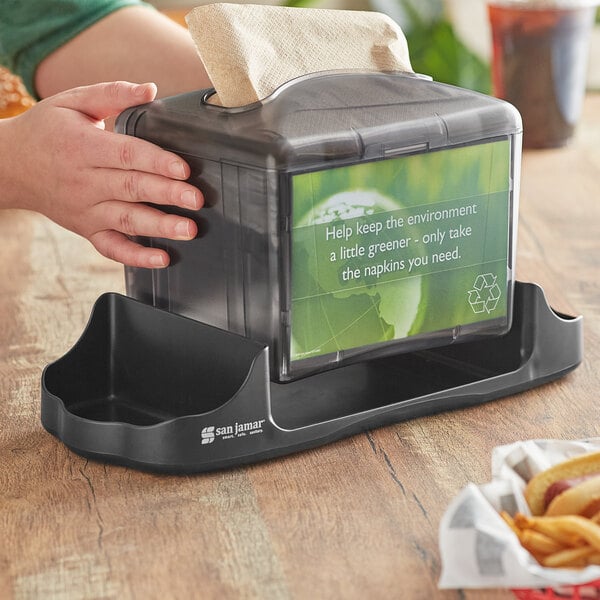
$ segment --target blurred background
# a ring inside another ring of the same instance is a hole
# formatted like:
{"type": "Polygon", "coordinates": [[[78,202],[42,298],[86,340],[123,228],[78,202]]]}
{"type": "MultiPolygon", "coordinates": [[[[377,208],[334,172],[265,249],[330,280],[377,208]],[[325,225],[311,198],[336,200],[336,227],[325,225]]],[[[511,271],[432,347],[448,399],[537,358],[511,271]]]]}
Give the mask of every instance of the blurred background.
{"type": "MultiPolygon", "coordinates": [[[[282,2],[263,0],[250,0],[254,3],[360,10],[375,10],[389,15],[400,25],[407,36],[413,68],[417,72],[432,76],[435,80],[491,94],[490,60],[491,52],[491,40],[485,0],[289,0],[282,2]]],[[[0,65],[0,117],[12,116],[27,109],[33,102],[19,80],[0,65]]],[[[185,25],[184,16],[195,6],[211,3],[215,0],[149,0],[153,5],[175,20],[185,25]]],[[[600,90],[600,19],[598,14],[592,38],[588,71],[587,89],[600,90]]]]}
{"type": "MultiPolygon", "coordinates": [[[[400,25],[407,37],[414,71],[432,76],[437,81],[448,83],[491,94],[490,60],[491,56],[491,38],[486,5],[486,0],[290,0],[279,2],[267,0],[250,0],[255,4],[279,4],[287,6],[297,6],[359,10],[375,10],[389,15],[400,25]]],[[[592,41],[588,72],[588,88],[600,90],[600,9],[592,41]]],[[[215,0],[155,0],[150,2],[183,24],[185,14],[195,6],[211,3],[215,0]]]]}

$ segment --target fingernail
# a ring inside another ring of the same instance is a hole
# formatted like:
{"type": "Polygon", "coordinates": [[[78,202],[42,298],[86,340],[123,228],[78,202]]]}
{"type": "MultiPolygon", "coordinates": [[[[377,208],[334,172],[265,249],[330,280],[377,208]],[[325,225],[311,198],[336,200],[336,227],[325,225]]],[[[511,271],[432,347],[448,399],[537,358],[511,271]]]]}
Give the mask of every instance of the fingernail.
{"type": "Polygon", "coordinates": [[[149,259],[150,264],[155,267],[165,267],[167,263],[166,264],[165,257],[161,254],[153,254],[149,259]]]}
{"type": "Polygon", "coordinates": [[[173,176],[178,178],[183,179],[187,178],[187,175],[185,167],[180,161],[173,161],[170,166],[170,171],[173,176]]]}
{"type": "Polygon", "coordinates": [[[185,190],[181,195],[181,201],[182,205],[186,207],[194,210],[198,209],[198,198],[196,192],[192,190],[185,190]]]}
{"type": "Polygon", "coordinates": [[[189,225],[188,221],[179,221],[175,227],[175,232],[178,238],[190,239],[189,225]]]}

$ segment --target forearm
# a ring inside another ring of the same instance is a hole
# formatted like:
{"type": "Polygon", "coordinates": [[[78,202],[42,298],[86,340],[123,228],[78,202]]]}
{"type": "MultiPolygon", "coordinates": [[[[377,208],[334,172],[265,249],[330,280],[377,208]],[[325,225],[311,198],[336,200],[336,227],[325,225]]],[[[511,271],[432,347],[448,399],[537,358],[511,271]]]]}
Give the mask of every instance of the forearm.
{"type": "Polygon", "coordinates": [[[134,6],[116,11],[78,35],[44,59],[37,68],[35,79],[37,93],[43,98],[73,87],[105,81],[125,80],[135,82],[154,81],[158,87],[158,95],[163,97],[212,86],[190,36],[186,29],[178,25],[160,13],[149,8],[134,6]]]}

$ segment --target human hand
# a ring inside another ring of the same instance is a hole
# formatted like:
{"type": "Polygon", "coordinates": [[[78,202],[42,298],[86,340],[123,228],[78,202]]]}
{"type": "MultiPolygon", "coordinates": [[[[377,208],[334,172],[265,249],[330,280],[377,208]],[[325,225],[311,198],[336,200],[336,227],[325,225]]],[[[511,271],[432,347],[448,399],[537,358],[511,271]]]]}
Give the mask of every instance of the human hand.
{"type": "Polygon", "coordinates": [[[193,239],[197,233],[197,226],[192,219],[166,213],[142,203],[148,202],[196,210],[204,204],[200,190],[183,181],[189,177],[190,169],[183,159],[146,141],[104,130],[104,120],[118,114],[126,108],[151,101],[156,96],[156,86],[152,84],[137,85],[125,82],[111,82],[76,88],[45,99],[18,117],[0,121],[0,179],[3,183],[2,206],[30,209],[42,213],[60,225],[88,239],[102,255],[127,265],[152,268],[163,267],[169,265],[169,256],[164,250],[144,247],[132,241],[128,236],[149,236],[180,240],[193,239]]]}

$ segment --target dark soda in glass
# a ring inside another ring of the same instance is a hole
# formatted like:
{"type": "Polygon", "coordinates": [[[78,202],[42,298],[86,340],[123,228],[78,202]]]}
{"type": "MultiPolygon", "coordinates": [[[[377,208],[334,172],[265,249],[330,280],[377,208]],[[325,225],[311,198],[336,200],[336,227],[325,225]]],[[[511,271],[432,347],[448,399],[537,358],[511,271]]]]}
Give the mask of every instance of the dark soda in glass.
{"type": "Polygon", "coordinates": [[[523,145],[527,148],[542,148],[563,146],[572,136],[580,113],[585,88],[590,35],[596,8],[589,3],[572,6],[565,3],[489,2],[488,7],[493,43],[492,79],[495,95],[512,103],[521,113],[523,120],[523,145]]]}

